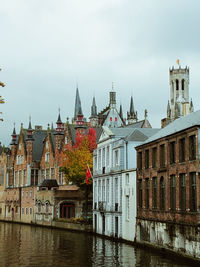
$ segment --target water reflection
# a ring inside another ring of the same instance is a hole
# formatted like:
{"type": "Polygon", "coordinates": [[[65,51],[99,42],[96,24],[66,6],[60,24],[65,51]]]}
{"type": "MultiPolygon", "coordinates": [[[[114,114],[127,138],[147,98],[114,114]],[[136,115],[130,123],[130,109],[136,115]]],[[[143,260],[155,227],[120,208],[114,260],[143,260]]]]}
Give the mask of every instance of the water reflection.
{"type": "Polygon", "coordinates": [[[145,250],[137,249],[131,246],[103,239],[82,233],[67,232],[67,231],[23,225],[3,223],[0,223],[0,266],[50,266],[57,266],[90,267],[113,267],[117,266],[130,267],[139,267],[158,266],[171,267],[188,266],[176,262],[145,250]]]}

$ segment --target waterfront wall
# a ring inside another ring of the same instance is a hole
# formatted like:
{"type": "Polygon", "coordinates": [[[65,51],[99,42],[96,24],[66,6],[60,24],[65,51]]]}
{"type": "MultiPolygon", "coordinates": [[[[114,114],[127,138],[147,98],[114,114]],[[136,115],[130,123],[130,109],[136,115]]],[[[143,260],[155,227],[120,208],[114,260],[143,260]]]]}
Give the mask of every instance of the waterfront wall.
{"type": "Polygon", "coordinates": [[[137,225],[136,242],[145,245],[168,250],[177,253],[182,256],[191,257],[196,258],[200,260],[200,225],[178,224],[167,222],[159,222],[147,220],[137,219],[137,225]]]}
{"type": "Polygon", "coordinates": [[[18,218],[19,219],[5,218],[0,217],[0,221],[9,222],[28,224],[33,225],[37,225],[47,227],[58,228],[75,231],[92,232],[92,225],[90,224],[75,222],[71,222],[63,220],[53,220],[49,219],[37,220],[21,220],[18,218]]]}

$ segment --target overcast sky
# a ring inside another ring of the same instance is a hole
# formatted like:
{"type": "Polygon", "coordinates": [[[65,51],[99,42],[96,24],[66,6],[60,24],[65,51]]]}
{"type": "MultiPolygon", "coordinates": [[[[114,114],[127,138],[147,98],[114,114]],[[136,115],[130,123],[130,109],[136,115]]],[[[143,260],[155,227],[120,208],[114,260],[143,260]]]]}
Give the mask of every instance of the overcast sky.
{"type": "Polygon", "coordinates": [[[130,96],[133,95],[135,109],[138,113],[139,119],[143,119],[145,107],[148,111],[148,118],[153,127],[160,127],[160,120],[166,116],[166,109],[169,96],[169,67],[176,66],[176,61],[179,57],[181,66],[189,65],[190,69],[190,96],[193,100],[195,110],[200,109],[200,97],[199,93],[200,75],[200,36],[199,32],[200,20],[200,0],[194,0],[105,0],[0,0],[0,69],[0,80],[5,83],[6,87],[0,89],[0,94],[6,99],[6,104],[0,106],[4,121],[0,123],[0,139],[3,144],[8,145],[10,141],[14,122],[16,123],[16,129],[19,133],[21,121],[27,128],[30,114],[32,118],[32,125],[42,125],[45,129],[48,123],[56,122],[59,106],[61,110],[61,120],[66,121],[66,117],[73,118],[76,84],[78,84],[84,115],[88,118],[90,114],[90,109],[93,95],[95,95],[98,111],[102,110],[109,102],[109,92],[114,81],[114,88],[117,94],[117,105],[123,104],[124,117],[130,104],[130,96]]]}

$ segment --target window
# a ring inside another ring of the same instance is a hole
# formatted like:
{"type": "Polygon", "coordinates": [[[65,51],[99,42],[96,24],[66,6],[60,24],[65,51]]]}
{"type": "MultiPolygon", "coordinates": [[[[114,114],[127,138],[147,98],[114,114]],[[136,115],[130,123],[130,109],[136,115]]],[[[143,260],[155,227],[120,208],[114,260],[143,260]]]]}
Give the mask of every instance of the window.
{"type": "Polygon", "coordinates": [[[51,168],[51,179],[55,179],[55,169],[53,168],[51,168]]]}
{"type": "Polygon", "coordinates": [[[142,152],[138,152],[138,169],[141,170],[142,170],[142,152]]]}
{"type": "Polygon", "coordinates": [[[19,163],[23,164],[24,162],[24,157],[25,156],[21,155],[21,162],[19,163]]]}
{"type": "Polygon", "coordinates": [[[164,144],[160,146],[160,167],[165,167],[165,145],[164,144]]]}
{"type": "Polygon", "coordinates": [[[105,173],[105,148],[103,148],[102,153],[102,163],[103,173],[105,173]]]}
{"type": "Polygon", "coordinates": [[[32,191],[30,191],[30,197],[32,197],[32,191]]]}
{"type": "Polygon", "coordinates": [[[180,200],[179,206],[181,211],[185,211],[186,209],[186,185],[185,174],[180,174],[180,178],[179,187],[180,185],[179,189],[180,187],[179,194],[180,198],[179,202],[180,200]]]}
{"type": "Polygon", "coordinates": [[[169,146],[170,150],[170,164],[174,164],[176,161],[176,155],[175,151],[176,153],[175,148],[175,142],[173,141],[174,142],[170,142],[169,146]]]}
{"type": "Polygon", "coordinates": [[[19,186],[23,185],[22,184],[22,171],[20,169],[19,174],[19,186]]]}
{"type": "Polygon", "coordinates": [[[4,183],[4,165],[1,165],[0,179],[0,184],[3,185],[4,183]]]}
{"type": "Polygon", "coordinates": [[[45,212],[48,213],[49,213],[49,203],[47,201],[45,207],[45,212]]]}
{"type": "Polygon", "coordinates": [[[38,170],[36,169],[31,169],[31,185],[38,185],[38,170]]]}
{"type": "Polygon", "coordinates": [[[42,182],[45,178],[45,171],[46,170],[42,169],[41,174],[42,182]]]}
{"type": "Polygon", "coordinates": [[[23,170],[23,185],[25,185],[26,179],[26,170],[23,170]]]}
{"type": "Polygon", "coordinates": [[[107,149],[106,158],[106,165],[109,166],[110,153],[110,149],[108,145],[107,149]]]}
{"type": "Polygon", "coordinates": [[[109,179],[107,179],[107,183],[106,194],[107,194],[106,199],[107,203],[109,203],[109,179]]]}
{"type": "Polygon", "coordinates": [[[117,150],[114,151],[115,165],[119,165],[119,151],[117,150]]]}
{"type": "Polygon", "coordinates": [[[162,176],[160,179],[160,209],[163,210],[165,209],[165,184],[164,179],[162,176]]]}
{"type": "Polygon", "coordinates": [[[138,185],[139,192],[138,197],[139,195],[139,207],[142,208],[143,197],[142,194],[142,181],[140,178],[139,183],[139,187],[138,185]]]}
{"type": "Polygon", "coordinates": [[[29,211],[30,215],[32,215],[32,208],[30,208],[29,211]]]}
{"type": "Polygon", "coordinates": [[[2,208],[0,208],[0,214],[2,214],[2,208]]]}
{"type": "Polygon", "coordinates": [[[46,169],[46,179],[49,179],[49,169],[46,169]]]}
{"type": "Polygon", "coordinates": [[[65,144],[68,144],[68,137],[65,137],[65,144]]]}
{"type": "Polygon", "coordinates": [[[94,156],[94,170],[97,170],[97,156],[94,156]]]}
{"type": "Polygon", "coordinates": [[[22,147],[20,142],[19,146],[19,150],[21,150],[21,146],[22,147]]]}
{"type": "Polygon", "coordinates": [[[194,135],[190,136],[189,137],[189,160],[195,160],[196,158],[196,136],[194,135]]]}
{"type": "Polygon", "coordinates": [[[28,190],[26,193],[26,198],[28,198],[28,190]]]}
{"type": "Polygon", "coordinates": [[[149,209],[149,178],[146,178],[145,181],[145,189],[146,193],[145,202],[146,209],[149,209]]]}
{"type": "Polygon", "coordinates": [[[50,156],[49,152],[47,153],[45,153],[45,162],[49,162],[49,154],[50,156]]]}
{"type": "Polygon", "coordinates": [[[153,196],[153,201],[152,205],[155,210],[157,207],[157,178],[155,177],[153,177],[152,182],[153,180],[152,194],[153,194],[152,198],[153,196]]]}
{"type": "MultiPolygon", "coordinates": [[[[115,178],[115,207],[117,202],[118,204],[118,178],[115,178]]],[[[115,210],[116,210],[116,209],[115,208],[115,210]]],[[[117,210],[118,210],[118,209],[117,208],[117,210]]]]}
{"type": "Polygon", "coordinates": [[[184,90],[184,86],[185,82],[183,78],[182,80],[182,90],[184,90]]]}
{"type": "Polygon", "coordinates": [[[28,215],[28,208],[25,208],[25,214],[28,215]]]}
{"type": "Polygon", "coordinates": [[[145,150],[145,169],[148,169],[149,167],[149,150],[145,150]]]}
{"type": "Polygon", "coordinates": [[[102,201],[105,202],[105,180],[102,180],[102,201]]]}
{"type": "Polygon", "coordinates": [[[170,207],[172,211],[175,211],[176,209],[176,179],[175,175],[171,175],[170,178],[170,207]]]}
{"type": "Polygon", "coordinates": [[[39,214],[41,211],[41,203],[38,203],[37,207],[38,209],[39,214]]]}
{"type": "Polygon", "coordinates": [[[157,164],[157,149],[155,146],[152,150],[152,167],[155,168],[156,168],[157,164]]]}
{"type": "Polygon", "coordinates": [[[49,144],[47,140],[46,145],[46,149],[50,148],[49,147],[49,144]]]}
{"type": "Polygon", "coordinates": [[[101,169],[101,149],[99,149],[98,152],[98,169],[101,169]]]}
{"type": "Polygon", "coordinates": [[[24,214],[24,208],[22,208],[22,214],[24,214]]]}
{"type": "Polygon", "coordinates": [[[179,162],[185,162],[185,138],[183,138],[179,140],[179,162]]]}
{"type": "Polygon", "coordinates": [[[176,90],[179,90],[179,82],[177,78],[176,81],[176,90]]]}
{"type": "Polygon", "coordinates": [[[127,187],[129,184],[129,174],[127,173],[125,177],[125,183],[127,187]]]}
{"type": "Polygon", "coordinates": [[[101,180],[99,180],[98,183],[98,201],[101,201],[102,197],[101,199],[101,180]]]}
{"type": "Polygon", "coordinates": [[[126,196],[126,220],[129,220],[129,196],[126,196]]]}
{"type": "Polygon", "coordinates": [[[197,173],[193,172],[191,173],[190,174],[190,210],[192,211],[196,211],[197,209],[196,197],[197,197],[196,181],[196,174],[197,173]]]}
{"type": "Polygon", "coordinates": [[[63,184],[63,173],[61,172],[59,172],[59,183],[60,185],[63,184]]]}

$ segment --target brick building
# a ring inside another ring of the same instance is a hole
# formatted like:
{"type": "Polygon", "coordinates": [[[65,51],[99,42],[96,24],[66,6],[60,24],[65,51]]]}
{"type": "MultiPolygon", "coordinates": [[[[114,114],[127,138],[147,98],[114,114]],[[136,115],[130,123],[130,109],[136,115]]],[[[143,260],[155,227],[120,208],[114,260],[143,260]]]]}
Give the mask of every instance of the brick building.
{"type": "Polygon", "coordinates": [[[146,141],[141,145],[136,148],[137,152],[137,242],[145,242],[174,250],[177,252],[200,258],[200,234],[199,230],[200,224],[200,167],[199,163],[200,155],[200,110],[175,120],[146,141]]]}

